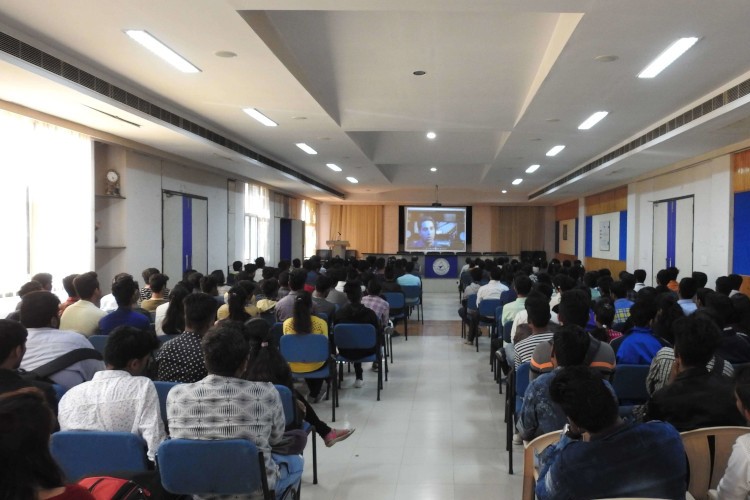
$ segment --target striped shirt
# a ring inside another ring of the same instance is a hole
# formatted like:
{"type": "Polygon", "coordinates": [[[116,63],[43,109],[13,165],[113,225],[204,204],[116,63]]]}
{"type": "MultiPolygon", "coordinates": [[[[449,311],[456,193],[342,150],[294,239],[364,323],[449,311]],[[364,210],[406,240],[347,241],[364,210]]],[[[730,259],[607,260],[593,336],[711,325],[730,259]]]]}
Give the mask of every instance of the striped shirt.
{"type": "MultiPolygon", "coordinates": [[[[674,349],[670,347],[662,347],[656,354],[651,363],[649,371],[646,380],[647,391],[652,394],[663,387],[667,385],[675,358],[674,349]]],[[[732,378],[734,374],[734,369],[731,363],[724,361],[723,375],[727,377],[732,378]]],[[[716,358],[712,358],[705,367],[711,372],[713,369],[716,358]]]]}
{"type": "Polygon", "coordinates": [[[554,334],[550,332],[535,333],[514,345],[515,352],[514,361],[516,369],[521,364],[528,361],[531,361],[533,353],[537,345],[543,342],[552,340],[554,334]]]}

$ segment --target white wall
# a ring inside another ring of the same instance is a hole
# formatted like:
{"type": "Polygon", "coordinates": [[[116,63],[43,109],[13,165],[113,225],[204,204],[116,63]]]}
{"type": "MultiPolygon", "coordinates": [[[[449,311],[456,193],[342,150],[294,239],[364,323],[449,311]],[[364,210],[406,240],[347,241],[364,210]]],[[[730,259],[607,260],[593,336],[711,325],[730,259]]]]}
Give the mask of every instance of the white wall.
{"type": "MultiPolygon", "coordinates": [[[[716,278],[730,273],[731,255],[732,195],[730,155],[723,155],[690,168],[640,181],[629,185],[628,206],[628,269],[651,269],[652,264],[653,202],[691,195],[694,195],[694,255],[693,270],[708,274],[708,286],[712,286],[716,278]]],[[[654,276],[647,276],[647,283],[652,282],[654,276]]]]}
{"type": "MultiPolygon", "coordinates": [[[[597,258],[615,260],[619,260],[620,230],[620,213],[618,212],[604,214],[592,216],[592,257],[597,258]],[[608,222],[610,231],[609,236],[609,251],[601,250],[600,239],[600,230],[602,222],[608,222]]],[[[585,231],[585,221],[582,230],[585,231]]]]}

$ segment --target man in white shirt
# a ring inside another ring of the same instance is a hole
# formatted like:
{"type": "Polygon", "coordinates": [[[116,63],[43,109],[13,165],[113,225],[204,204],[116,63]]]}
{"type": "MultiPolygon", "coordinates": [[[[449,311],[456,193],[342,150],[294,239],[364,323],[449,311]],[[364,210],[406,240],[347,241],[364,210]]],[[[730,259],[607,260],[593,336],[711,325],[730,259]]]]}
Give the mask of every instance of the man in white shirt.
{"type": "MultiPolygon", "coordinates": [[[[107,313],[113,312],[118,309],[118,305],[113,293],[108,294],[103,296],[100,301],[100,309],[107,313]]],[[[132,275],[125,273],[120,273],[114,276],[112,282],[112,286],[118,281],[123,278],[131,278],[132,280],[132,275]]]]}
{"type": "Polygon", "coordinates": [[[73,281],[79,300],[66,308],[61,317],[60,322],[60,328],[64,330],[71,330],[82,334],[87,337],[95,334],[98,329],[99,320],[107,314],[99,308],[101,296],[100,287],[96,272],[87,272],[77,276],[73,281]]]}
{"type": "Polygon", "coordinates": [[[106,370],[97,372],[92,380],[79,385],[66,392],[59,404],[59,419],[61,430],[91,430],[115,432],[130,432],[140,436],[146,441],[148,458],[153,462],[159,445],[167,437],[160,411],[158,396],[153,381],[141,375],[147,366],[152,351],[158,347],[158,342],[152,333],[130,327],[123,326],[116,329],[110,334],[105,350],[106,370]]]}
{"type": "Polygon", "coordinates": [[[96,372],[105,369],[100,355],[95,351],[91,343],[82,335],[77,332],[58,330],[59,321],[57,314],[60,301],[53,293],[45,291],[36,291],[25,295],[21,305],[21,323],[28,328],[28,336],[26,344],[26,352],[19,368],[28,371],[33,371],[73,351],[81,352],[80,359],[49,376],[52,381],[68,389],[83,382],[91,380],[96,372]]]}
{"type": "MultiPolygon", "coordinates": [[[[480,287],[477,293],[477,308],[481,304],[482,300],[491,299],[499,299],[502,293],[510,289],[500,281],[502,276],[502,270],[498,267],[494,267],[490,273],[490,281],[485,285],[480,287]]],[[[469,345],[473,344],[475,336],[478,334],[480,318],[477,310],[475,311],[468,311],[468,315],[470,319],[470,328],[465,343],[469,345]]],[[[487,318],[491,321],[494,321],[494,318],[487,318]]]]}
{"type": "Polygon", "coordinates": [[[517,313],[524,310],[524,306],[527,296],[531,290],[532,286],[532,282],[528,276],[521,274],[515,277],[513,284],[514,290],[516,291],[517,299],[504,305],[501,319],[502,325],[513,321],[517,313]]]}

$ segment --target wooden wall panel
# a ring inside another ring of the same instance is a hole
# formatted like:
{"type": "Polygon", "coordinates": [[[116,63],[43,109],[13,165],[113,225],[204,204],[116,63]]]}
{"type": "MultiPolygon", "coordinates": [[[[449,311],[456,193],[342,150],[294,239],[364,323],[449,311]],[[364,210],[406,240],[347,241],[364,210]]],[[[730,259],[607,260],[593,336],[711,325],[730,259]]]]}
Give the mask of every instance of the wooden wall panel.
{"type": "Polygon", "coordinates": [[[555,208],[556,216],[555,220],[557,221],[577,218],[579,214],[578,215],[579,204],[578,200],[575,200],[564,204],[558,205],[555,208]]]}
{"type": "Polygon", "coordinates": [[[626,261],[611,260],[588,257],[584,261],[585,270],[597,270],[605,268],[609,269],[612,272],[613,278],[617,279],[618,273],[626,269],[626,261]]]}
{"type": "Polygon", "coordinates": [[[732,181],[734,193],[741,192],[750,191],[750,150],[746,150],[731,155],[731,158],[733,177],[732,181]]]}
{"type": "Polygon", "coordinates": [[[586,216],[590,216],[622,211],[627,209],[627,186],[623,186],[618,188],[594,195],[586,197],[585,202],[585,208],[586,216]]]}
{"type": "Polygon", "coordinates": [[[557,253],[553,256],[561,262],[565,260],[570,260],[571,262],[578,259],[579,258],[575,255],[565,254],[561,253],[557,253]]]}
{"type": "MultiPolygon", "coordinates": [[[[517,254],[524,250],[544,250],[544,235],[545,225],[544,207],[527,207],[521,206],[511,207],[500,206],[491,208],[491,251],[504,251],[510,254],[517,254]]],[[[474,232],[485,230],[482,228],[474,227],[474,232]]]]}

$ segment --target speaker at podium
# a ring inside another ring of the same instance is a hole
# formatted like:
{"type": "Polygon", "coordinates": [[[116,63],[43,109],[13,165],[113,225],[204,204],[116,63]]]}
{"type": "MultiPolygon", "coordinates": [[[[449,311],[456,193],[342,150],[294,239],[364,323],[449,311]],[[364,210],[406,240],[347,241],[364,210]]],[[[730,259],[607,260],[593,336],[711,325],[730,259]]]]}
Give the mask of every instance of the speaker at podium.
{"type": "Polygon", "coordinates": [[[348,241],[338,239],[340,240],[330,240],[326,241],[326,245],[327,245],[331,248],[331,252],[333,257],[337,257],[346,258],[346,249],[349,245],[348,241]]]}

